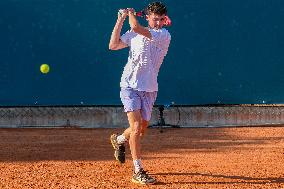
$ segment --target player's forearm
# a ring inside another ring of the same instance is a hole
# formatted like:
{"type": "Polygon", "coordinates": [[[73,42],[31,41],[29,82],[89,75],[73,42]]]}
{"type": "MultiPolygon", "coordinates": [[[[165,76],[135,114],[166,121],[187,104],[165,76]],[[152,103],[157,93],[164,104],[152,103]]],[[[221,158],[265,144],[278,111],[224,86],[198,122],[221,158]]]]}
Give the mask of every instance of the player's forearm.
{"type": "Polygon", "coordinates": [[[136,18],[136,17],[133,12],[129,12],[129,24],[132,30],[134,31],[138,29],[140,26],[141,28],[141,26],[136,18]]]}
{"type": "Polygon", "coordinates": [[[122,28],[125,18],[119,17],[117,20],[117,21],[112,32],[111,37],[109,44],[109,49],[113,49],[119,44],[120,36],[122,28]]]}
{"type": "Polygon", "coordinates": [[[129,23],[132,30],[133,31],[150,39],[152,39],[151,33],[150,33],[148,29],[140,25],[137,19],[136,20],[136,16],[135,16],[133,11],[129,11],[128,16],[129,14],[129,23]]]}

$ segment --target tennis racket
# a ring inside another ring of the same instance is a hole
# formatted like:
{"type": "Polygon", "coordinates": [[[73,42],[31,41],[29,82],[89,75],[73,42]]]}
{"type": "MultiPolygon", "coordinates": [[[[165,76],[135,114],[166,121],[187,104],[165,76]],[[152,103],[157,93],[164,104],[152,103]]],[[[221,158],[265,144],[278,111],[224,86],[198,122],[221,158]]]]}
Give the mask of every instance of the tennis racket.
{"type": "MultiPolygon", "coordinates": [[[[134,12],[134,15],[142,18],[146,18],[146,14],[144,10],[138,12],[134,12]]],[[[165,18],[165,24],[164,25],[168,27],[171,26],[172,23],[170,18],[168,18],[170,17],[166,15],[165,18]]],[[[122,14],[124,10],[122,8],[121,10],[120,8],[119,13],[122,14]]]]}

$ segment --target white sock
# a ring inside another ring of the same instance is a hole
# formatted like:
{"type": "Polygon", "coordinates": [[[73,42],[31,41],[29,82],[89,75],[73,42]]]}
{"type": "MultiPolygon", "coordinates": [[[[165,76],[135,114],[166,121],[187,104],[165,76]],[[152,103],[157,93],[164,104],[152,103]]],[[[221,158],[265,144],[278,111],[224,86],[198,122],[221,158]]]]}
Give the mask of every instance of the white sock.
{"type": "Polygon", "coordinates": [[[117,139],[118,144],[124,144],[127,140],[123,134],[122,134],[118,136],[117,139]]]}
{"type": "Polygon", "coordinates": [[[135,159],[137,160],[133,160],[134,165],[135,173],[139,172],[139,170],[143,168],[142,163],[140,159],[135,159]]]}

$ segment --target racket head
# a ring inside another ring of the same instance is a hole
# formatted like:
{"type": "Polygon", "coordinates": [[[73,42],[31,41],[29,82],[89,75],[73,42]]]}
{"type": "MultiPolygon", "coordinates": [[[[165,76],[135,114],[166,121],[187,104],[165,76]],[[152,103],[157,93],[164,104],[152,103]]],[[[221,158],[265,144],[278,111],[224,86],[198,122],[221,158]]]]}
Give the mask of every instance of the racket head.
{"type": "Polygon", "coordinates": [[[172,25],[172,22],[170,18],[168,18],[170,17],[166,15],[165,18],[165,26],[169,27],[170,26],[172,25]]]}

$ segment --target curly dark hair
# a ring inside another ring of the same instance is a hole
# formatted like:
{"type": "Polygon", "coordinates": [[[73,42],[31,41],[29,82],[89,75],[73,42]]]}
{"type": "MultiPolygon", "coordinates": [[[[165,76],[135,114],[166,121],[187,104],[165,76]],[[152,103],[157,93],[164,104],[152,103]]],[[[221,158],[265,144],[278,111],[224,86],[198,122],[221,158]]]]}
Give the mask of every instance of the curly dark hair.
{"type": "Polygon", "coordinates": [[[145,10],[145,13],[148,15],[152,13],[160,15],[164,15],[163,14],[167,15],[167,9],[165,5],[161,2],[153,2],[149,4],[145,10]]]}

